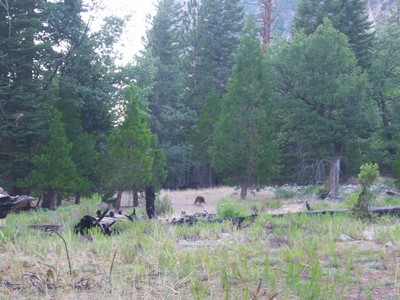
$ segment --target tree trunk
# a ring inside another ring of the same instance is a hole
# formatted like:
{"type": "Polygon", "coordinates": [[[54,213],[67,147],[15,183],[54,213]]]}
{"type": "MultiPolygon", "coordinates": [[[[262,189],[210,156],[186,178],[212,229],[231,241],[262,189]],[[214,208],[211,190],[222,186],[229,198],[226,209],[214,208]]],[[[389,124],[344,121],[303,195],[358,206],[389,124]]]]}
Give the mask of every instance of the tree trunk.
{"type": "Polygon", "coordinates": [[[249,185],[249,181],[246,179],[242,181],[241,186],[240,198],[243,200],[247,197],[247,194],[249,185]]]}
{"type": "Polygon", "coordinates": [[[81,201],[81,195],[82,194],[78,193],[76,194],[75,195],[75,204],[79,205],[81,201]]]}
{"type": "Polygon", "coordinates": [[[155,195],[154,188],[151,184],[147,184],[145,190],[146,208],[146,212],[148,216],[149,219],[152,219],[154,216],[155,218],[155,210],[156,212],[155,205],[155,195]]]}
{"type": "Polygon", "coordinates": [[[332,161],[329,178],[329,193],[328,197],[332,199],[334,199],[338,198],[339,194],[339,189],[340,169],[342,152],[342,148],[341,144],[335,143],[333,149],[333,156],[332,161]]]}
{"type": "Polygon", "coordinates": [[[263,38],[262,36],[263,42],[263,53],[265,53],[270,42],[271,36],[271,18],[272,4],[272,0],[264,0],[264,5],[263,24],[263,38]]]}
{"type": "Polygon", "coordinates": [[[208,177],[209,187],[213,187],[214,183],[213,185],[213,178],[211,165],[208,165],[208,177]]]}
{"type": "Polygon", "coordinates": [[[115,210],[118,211],[119,211],[121,206],[121,202],[122,194],[124,190],[125,189],[122,188],[118,189],[117,196],[115,204],[115,210]]]}
{"type": "Polygon", "coordinates": [[[138,193],[137,191],[133,191],[133,207],[138,207],[139,205],[138,193]]]}
{"type": "Polygon", "coordinates": [[[55,192],[52,190],[50,190],[46,192],[43,197],[42,206],[44,208],[52,210],[55,210],[55,192]]]}
{"type": "Polygon", "coordinates": [[[57,202],[57,207],[61,206],[63,198],[61,194],[57,194],[56,198],[57,202]]]}

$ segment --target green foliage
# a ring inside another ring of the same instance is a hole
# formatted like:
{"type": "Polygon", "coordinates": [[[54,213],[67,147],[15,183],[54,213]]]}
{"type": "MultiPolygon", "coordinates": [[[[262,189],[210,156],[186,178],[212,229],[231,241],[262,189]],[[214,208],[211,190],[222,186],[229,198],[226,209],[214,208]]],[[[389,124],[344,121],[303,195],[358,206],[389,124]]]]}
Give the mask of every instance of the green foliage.
{"type": "Polygon", "coordinates": [[[244,205],[243,203],[239,203],[238,201],[230,199],[226,199],[219,201],[217,204],[217,213],[218,217],[225,219],[227,219],[235,217],[247,216],[250,214],[249,213],[247,209],[244,205]]]}
{"type": "Polygon", "coordinates": [[[173,208],[171,202],[171,200],[167,197],[169,196],[163,196],[165,197],[161,198],[157,196],[156,199],[157,211],[158,215],[171,215],[173,212],[173,208]]]}
{"type": "Polygon", "coordinates": [[[46,192],[51,191],[69,195],[79,190],[82,179],[78,176],[75,165],[71,158],[70,153],[72,146],[67,139],[63,124],[61,120],[61,113],[54,109],[50,109],[49,139],[39,155],[34,156],[33,161],[33,169],[28,175],[20,184],[20,185],[28,188],[34,191],[46,192]]]}
{"type": "Polygon", "coordinates": [[[156,13],[152,21],[152,27],[147,33],[147,42],[145,50],[146,56],[151,57],[153,60],[152,70],[154,78],[154,82],[144,85],[149,87],[148,94],[149,111],[151,115],[150,122],[152,132],[157,135],[160,149],[163,149],[166,159],[167,178],[165,183],[169,186],[176,187],[186,186],[188,169],[191,164],[191,157],[192,146],[189,140],[189,133],[193,117],[193,112],[183,102],[184,80],[182,69],[182,62],[180,37],[181,17],[182,10],[180,4],[173,0],[162,0],[157,3],[156,9],[156,13]]]}
{"type": "Polygon", "coordinates": [[[297,194],[297,192],[283,188],[279,188],[277,189],[276,189],[274,193],[275,193],[275,197],[278,199],[289,199],[294,198],[297,194]]]}
{"type": "Polygon", "coordinates": [[[270,183],[279,170],[279,155],[278,148],[275,142],[274,113],[274,108],[272,104],[270,90],[267,80],[267,67],[265,59],[261,52],[255,20],[250,18],[246,26],[244,35],[241,41],[233,73],[233,77],[228,86],[228,91],[224,96],[221,109],[221,116],[214,129],[213,144],[209,151],[212,157],[212,166],[220,173],[227,182],[241,185],[242,189],[251,186],[270,183]]]}
{"type": "Polygon", "coordinates": [[[367,1],[363,0],[353,0],[349,1],[335,0],[302,0],[299,4],[297,12],[294,18],[294,30],[301,31],[308,35],[313,34],[320,25],[324,23],[324,18],[329,18],[333,25],[333,27],[348,37],[352,49],[356,55],[359,64],[364,68],[368,66],[370,62],[370,50],[373,43],[373,33],[371,32],[372,24],[368,17],[368,12],[367,1]]]}
{"type": "Polygon", "coordinates": [[[358,181],[360,184],[362,189],[369,189],[372,185],[379,175],[379,168],[377,164],[368,163],[364,163],[360,168],[360,172],[358,176],[358,181]]]}
{"type": "Polygon", "coordinates": [[[361,218],[369,218],[370,214],[368,210],[370,204],[375,197],[371,192],[370,188],[379,175],[379,168],[377,164],[367,163],[360,167],[360,172],[358,176],[358,180],[360,184],[362,189],[355,204],[352,208],[352,210],[355,216],[361,218]]]}
{"type": "Polygon", "coordinates": [[[370,125],[368,121],[366,106],[368,102],[367,93],[367,74],[357,66],[355,56],[350,47],[347,37],[335,29],[329,19],[325,20],[312,35],[295,34],[290,42],[277,43],[272,50],[272,78],[276,92],[275,97],[279,110],[280,137],[281,141],[293,156],[301,149],[302,155],[297,155],[298,162],[297,171],[305,169],[315,162],[315,157],[320,161],[326,160],[330,162],[334,154],[339,155],[359,136],[365,136],[370,125]]]}
{"type": "MultiPolygon", "coordinates": [[[[147,183],[151,182],[153,171],[162,170],[162,154],[156,147],[156,141],[150,130],[146,116],[140,112],[138,95],[135,87],[131,86],[125,89],[126,106],[125,107],[125,118],[121,124],[114,129],[113,133],[109,136],[108,143],[109,148],[108,152],[101,157],[98,173],[101,177],[105,191],[122,190],[128,189],[135,191],[142,190],[147,183]],[[155,165],[155,159],[157,160],[155,165]]],[[[158,180],[162,180],[163,177],[162,172],[157,179],[157,185],[161,183],[158,180]]]]}
{"type": "Polygon", "coordinates": [[[374,141],[371,148],[371,158],[378,162],[381,167],[381,172],[386,173],[394,172],[396,176],[398,166],[396,165],[398,144],[399,138],[398,129],[400,125],[400,119],[397,113],[397,110],[400,104],[399,99],[400,90],[399,86],[400,80],[400,67],[398,64],[400,57],[400,25],[389,24],[385,27],[382,27],[377,30],[377,38],[373,48],[371,67],[368,69],[371,86],[371,96],[379,113],[377,120],[377,128],[374,133],[374,141]]]}

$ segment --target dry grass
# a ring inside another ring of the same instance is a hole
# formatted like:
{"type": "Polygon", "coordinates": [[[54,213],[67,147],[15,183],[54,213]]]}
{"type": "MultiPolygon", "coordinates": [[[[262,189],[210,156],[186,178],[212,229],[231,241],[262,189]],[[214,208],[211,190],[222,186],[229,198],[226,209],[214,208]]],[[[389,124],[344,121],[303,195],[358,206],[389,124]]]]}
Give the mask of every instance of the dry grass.
{"type": "MultiPolygon", "coordinates": [[[[373,222],[362,222],[343,215],[314,217],[289,215],[283,218],[272,218],[265,213],[304,210],[304,201],[308,196],[279,200],[282,205],[278,208],[272,208],[266,204],[276,201],[273,189],[266,189],[249,196],[245,203],[250,205],[262,205],[262,213],[252,226],[238,231],[229,221],[215,224],[200,223],[192,227],[184,226],[171,226],[161,221],[138,221],[121,223],[118,227],[120,234],[109,236],[94,233],[87,238],[77,236],[71,231],[74,225],[84,214],[93,214],[101,205],[97,200],[86,200],[79,206],[72,205],[63,207],[54,212],[41,211],[29,214],[11,215],[7,218],[7,226],[0,228],[0,299],[102,299],[110,297],[125,299],[268,299],[275,295],[275,299],[399,299],[400,249],[400,224],[398,218],[382,218],[373,222]],[[65,227],[61,233],[67,243],[73,272],[69,273],[68,261],[62,240],[56,235],[28,229],[27,224],[61,224],[65,227]],[[338,238],[342,233],[350,236],[355,240],[343,242],[338,238]],[[386,246],[386,242],[392,242],[393,246],[386,246]]],[[[226,197],[238,199],[238,191],[232,188],[223,187],[213,189],[178,191],[161,191],[160,196],[166,196],[170,198],[176,214],[183,210],[189,213],[206,210],[214,213],[218,201],[226,197]],[[195,206],[194,201],[197,195],[203,196],[207,203],[204,207],[195,206]]],[[[322,204],[314,201],[313,205],[322,204]]]]}
{"type": "MultiPolygon", "coordinates": [[[[210,213],[215,213],[217,204],[221,200],[229,198],[230,199],[239,200],[240,192],[237,188],[225,186],[220,187],[200,189],[174,190],[161,190],[158,195],[160,198],[167,197],[170,199],[173,209],[173,215],[170,217],[177,217],[183,212],[190,214],[206,211],[210,213]],[[195,205],[194,202],[197,196],[204,196],[206,204],[204,205],[195,205]]],[[[254,191],[250,192],[245,202],[251,206],[251,204],[258,204],[275,199],[274,188],[267,187],[258,191],[254,191]]],[[[266,212],[275,213],[295,212],[304,210],[304,200],[296,198],[296,199],[282,201],[282,204],[279,208],[263,210],[266,212]]],[[[128,192],[123,194],[122,205],[126,209],[132,207],[132,194],[128,192]]]]}

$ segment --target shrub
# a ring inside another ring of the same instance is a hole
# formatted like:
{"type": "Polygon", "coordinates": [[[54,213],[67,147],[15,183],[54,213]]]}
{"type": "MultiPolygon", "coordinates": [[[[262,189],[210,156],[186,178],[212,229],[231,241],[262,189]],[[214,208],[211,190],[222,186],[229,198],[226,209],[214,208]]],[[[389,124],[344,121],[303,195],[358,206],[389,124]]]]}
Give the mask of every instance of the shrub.
{"type": "Polygon", "coordinates": [[[230,199],[226,199],[219,201],[217,204],[217,211],[218,217],[225,219],[236,217],[246,216],[250,214],[249,213],[248,211],[244,206],[244,205],[234,200],[230,199]]]}
{"type": "Polygon", "coordinates": [[[293,198],[295,197],[297,193],[294,191],[281,188],[275,190],[275,197],[278,199],[288,199],[293,198]]]}
{"type": "Polygon", "coordinates": [[[358,176],[358,180],[360,184],[362,189],[356,202],[352,209],[353,213],[360,218],[366,218],[370,217],[369,209],[368,209],[370,202],[376,197],[371,193],[370,188],[376,179],[379,175],[379,168],[377,164],[372,164],[366,163],[360,167],[360,172],[358,176]]]}
{"type": "Polygon", "coordinates": [[[171,202],[167,195],[165,195],[161,200],[159,196],[156,197],[156,199],[157,211],[158,215],[171,215],[173,212],[173,210],[171,202]]]}

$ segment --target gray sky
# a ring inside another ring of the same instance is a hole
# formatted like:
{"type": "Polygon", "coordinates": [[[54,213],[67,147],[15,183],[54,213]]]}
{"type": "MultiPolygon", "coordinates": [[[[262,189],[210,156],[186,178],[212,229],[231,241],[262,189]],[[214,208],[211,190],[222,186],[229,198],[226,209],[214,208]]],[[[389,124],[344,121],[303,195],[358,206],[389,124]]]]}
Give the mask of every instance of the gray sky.
{"type": "Polygon", "coordinates": [[[125,27],[127,28],[123,35],[121,44],[118,46],[118,50],[123,53],[123,59],[122,63],[125,63],[131,59],[133,55],[143,48],[141,40],[141,37],[145,35],[146,28],[148,27],[146,20],[146,16],[150,14],[154,15],[154,0],[103,0],[106,6],[105,15],[112,15],[123,16],[130,13],[132,14],[131,22],[125,27]]]}

